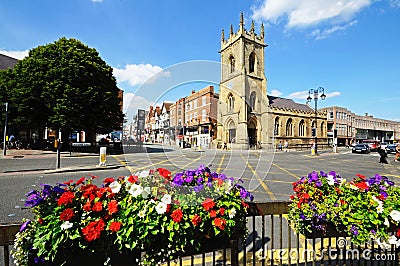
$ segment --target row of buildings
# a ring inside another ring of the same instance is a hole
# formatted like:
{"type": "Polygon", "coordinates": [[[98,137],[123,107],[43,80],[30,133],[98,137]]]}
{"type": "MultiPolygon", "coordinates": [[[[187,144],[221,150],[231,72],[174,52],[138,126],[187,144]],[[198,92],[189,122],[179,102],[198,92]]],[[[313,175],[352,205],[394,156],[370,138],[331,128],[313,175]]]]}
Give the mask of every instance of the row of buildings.
{"type": "MultiPolygon", "coordinates": [[[[249,149],[254,147],[269,148],[280,143],[288,142],[291,147],[309,145],[317,140],[319,145],[332,145],[336,140],[338,145],[344,145],[368,139],[372,139],[391,143],[400,141],[400,122],[376,118],[368,114],[358,115],[343,107],[334,106],[316,110],[307,104],[299,104],[290,99],[272,96],[267,94],[267,80],[264,69],[265,61],[264,49],[267,45],[264,39],[264,28],[262,24],[259,35],[255,31],[254,22],[248,31],[244,26],[243,13],[240,17],[239,29],[235,32],[232,24],[228,37],[222,30],[220,54],[221,58],[221,78],[217,94],[214,86],[208,86],[198,91],[193,91],[188,95],[171,103],[165,103],[160,107],[150,107],[146,112],[145,128],[138,133],[144,141],[172,144],[181,144],[185,142],[198,146],[215,148],[223,147],[225,143],[232,149],[249,149]]],[[[136,131],[134,122],[128,125],[126,134],[133,136],[136,131]]]]}

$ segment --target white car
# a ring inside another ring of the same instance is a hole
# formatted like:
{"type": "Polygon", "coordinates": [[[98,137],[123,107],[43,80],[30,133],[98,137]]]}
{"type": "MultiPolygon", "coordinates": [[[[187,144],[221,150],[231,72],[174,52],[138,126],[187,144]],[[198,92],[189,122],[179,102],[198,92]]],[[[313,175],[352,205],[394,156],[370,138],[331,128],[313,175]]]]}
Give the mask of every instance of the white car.
{"type": "Polygon", "coordinates": [[[386,149],[386,148],[388,144],[389,143],[383,142],[381,144],[381,149],[386,149]]]}

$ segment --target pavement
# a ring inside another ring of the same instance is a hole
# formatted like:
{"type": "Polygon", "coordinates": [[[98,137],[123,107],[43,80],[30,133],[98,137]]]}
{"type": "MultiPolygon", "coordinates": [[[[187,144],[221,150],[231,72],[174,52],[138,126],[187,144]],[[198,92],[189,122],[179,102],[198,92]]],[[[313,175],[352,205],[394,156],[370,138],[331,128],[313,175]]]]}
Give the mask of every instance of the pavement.
{"type": "MultiPolygon", "coordinates": [[[[85,165],[76,165],[52,169],[44,168],[37,164],[37,166],[33,165],[28,166],[24,169],[9,169],[1,171],[0,172],[7,173],[27,172],[38,171],[43,171],[46,173],[59,173],[68,172],[83,171],[104,170],[108,170],[123,167],[120,163],[108,163],[103,166],[97,164],[85,165]]],[[[10,163],[6,160],[16,160],[39,159],[44,159],[48,158],[54,160],[56,159],[57,153],[52,151],[23,149],[18,150],[14,149],[6,150],[6,156],[3,155],[3,150],[1,150],[0,161],[0,165],[10,163]]],[[[99,154],[87,153],[80,153],[60,152],[61,162],[65,158],[76,158],[91,157],[99,161],[99,154]]]]}
{"type": "MultiPolygon", "coordinates": [[[[80,171],[105,170],[120,168],[125,166],[120,161],[116,160],[110,160],[110,156],[106,156],[108,157],[106,166],[101,166],[96,164],[86,165],[82,165],[76,164],[72,166],[65,167],[61,167],[57,169],[45,169],[32,166],[27,169],[12,170],[0,171],[4,173],[11,173],[31,171],[44,171],[47,173],[56,173],[80,171]]],[[[29,159],[43,159],[47,158],[52,159],[56,158],[56,152],[52,151],[23,149],[18,150],[14,149],[6,150],[6,156],[2,155],[3,151],[1,149],[0,160],[0,165],[10,159],[24,160],[29,159]]],[[[328,156],[342,154],[348,154],[352,152],[351,148],[339,147],[336,153],[329,149],[319,150],[318,155],[311,155],[309,150],[300,150],[302,151],[290,150],[289,152],[303,154],[309,157],[328,156]]],[[[60,154],[61,158],[77,158],[90,157],[94,158],[93,161],[98,162],[99,154],[89,153],[79,153],[61,152],[60,154]]],[[[400,162],[396,161],[393,161],[394,155],[390,153],[388,160],[389,164],[384,168],[391,168],[399,173],[400,173],[400,162]]],[[[369,155],[379,158],[378,153],[373,152],[369,155]]],[[[215,150],[219,152],[233,152],[231,151],[215,150]]],[[[196,150],[186,149],[184,150],[188,152],[196,150]]]]}

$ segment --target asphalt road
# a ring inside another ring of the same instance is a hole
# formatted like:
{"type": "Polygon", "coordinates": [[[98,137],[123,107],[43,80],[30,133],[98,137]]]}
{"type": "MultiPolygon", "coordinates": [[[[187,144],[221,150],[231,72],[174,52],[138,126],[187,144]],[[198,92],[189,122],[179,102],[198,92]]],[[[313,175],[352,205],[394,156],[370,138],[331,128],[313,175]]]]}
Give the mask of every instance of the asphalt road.
{"type": "Polygon", "coordinates": [[[196,169],[201,163],[210,166],[211,170],[220,173],[224,173],[230,177],[241,178],[244,182],[244,186],[252,192],[257,202],[288,200],[292,192],[292,183],[301,177],[313,171],[335,171],[348,180],[352,179],[358,173],[368,176],[378,173],[392,178],[396,183],[400,184],[400,163],[392,162],[393,155],[389,155],[390,164],[386,165],[379,164],[379,158],[376,152],[366,155],[352,154],[350,149],[343,149],[336,153],[326,150],[315,156],[306,151],[275,152],[262,150],[251,150],[235,151],[180,149],[174,146],[146,145],[142,153],[133,147],[125,147],[125,155],[107,155],[107,167],[98,167],[99,161],[99,155],[61,153],[61,169],[56,169],[56,154],[52,152],[32,151],[8,151],[8,155],[0,157],[0,222],[19,222],[24,217],[30,217],[30,212],[24,208],[25,194],[32,189],[40,189],[40,184],[54,184],[72,179],[76,180],[83,176],[91,174],[99,176],[99,182],[107,177],[125,176],[143,170],[161,167],[167,168],[174,173],[187,169],[196,169]]]}

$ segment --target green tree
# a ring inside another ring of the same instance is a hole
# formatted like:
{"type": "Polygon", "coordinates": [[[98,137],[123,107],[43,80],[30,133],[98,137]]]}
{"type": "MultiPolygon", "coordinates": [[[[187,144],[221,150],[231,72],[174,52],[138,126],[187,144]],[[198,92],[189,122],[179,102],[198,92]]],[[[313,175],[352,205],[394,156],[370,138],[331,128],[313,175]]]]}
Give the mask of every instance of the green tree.
{"type": "Polygon", "coordinates": [[[17,110],[19,119],[18,124],[31,128],[51,127],[67,133],[71,130],[84,130],[92,137],[96,133],[107,133],[122,126],[123,116],[120,106],[122,101],[118,96],[120,92],[116,84],[116,80],[112,73],[112,68],[101,58],[96,50],[87,46],[75,39],[61,38],[56,42],[35,48],[29,52],[29,56],[18,62],[9,75],[3,75],[3,82],[6,86],[9,99],[17,110]]]}

